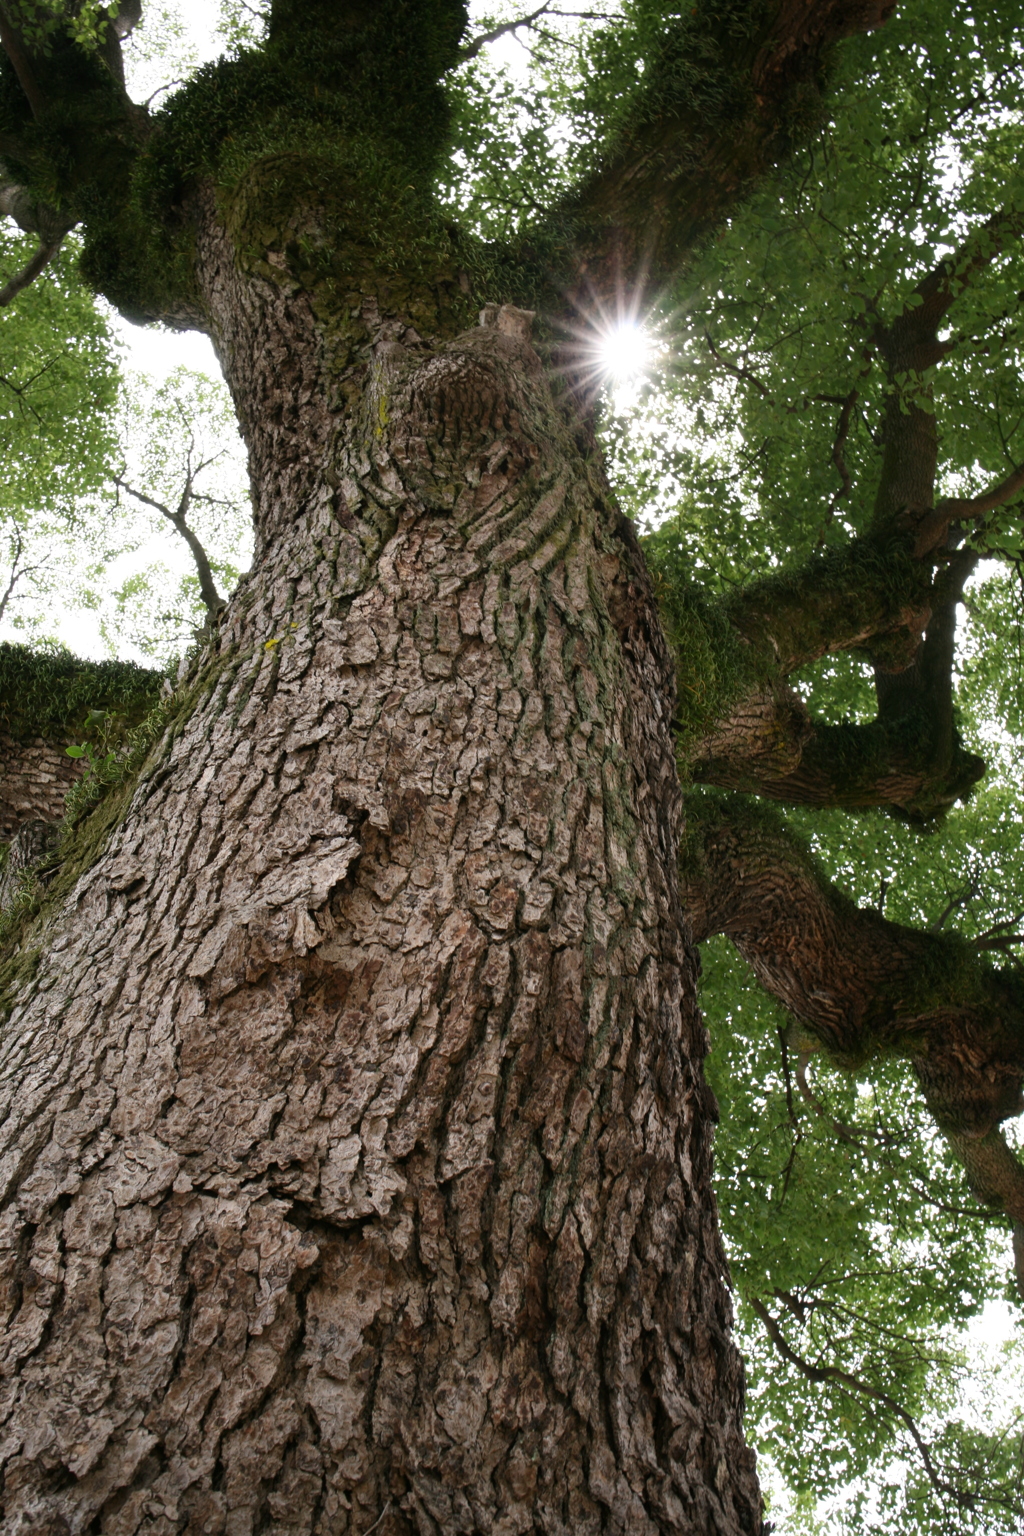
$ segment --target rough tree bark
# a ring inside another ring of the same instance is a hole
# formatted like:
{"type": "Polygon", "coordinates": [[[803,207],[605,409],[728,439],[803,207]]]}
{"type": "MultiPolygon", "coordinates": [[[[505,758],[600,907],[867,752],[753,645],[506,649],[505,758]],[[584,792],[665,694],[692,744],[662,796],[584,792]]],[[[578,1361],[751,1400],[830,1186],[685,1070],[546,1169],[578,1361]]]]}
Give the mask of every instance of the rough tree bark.
{"type": "Polygon", "coordinates": [[[201,262],[221,352],[249,428],[262,543],[258,565],[193,683],[196,703],[150,765],[123,824],[50,922],[32,988],[7,1021],[3,1111],[8,1296],[5,1511],[12,1528],[144,1530],[283,1528],[346,1530],[757,1530],[758,1491],[739,1429],[741,1390],[709,1183],[710,1103],[698,1069],[704,1046],[673,876],[679,802],[669,724],[670,669],[632,539],[554,404],[519,311],[434,349],[368,297],[362,315],[375,364],[357,408],[333,414],[311,342],[309,302],[266,281],[238,282],[218,228],[206,226],[201,262]]]}
{"type": "MultiPolygon", "coordinates": [[[[674,667],[639,553],[602,480],[589,431],[532,346],[528,313],[486,304],[479,327],[454,323],[468,283],[446,255],[427,279],[402,278],[351,230],[323,280],[322,174],[305,139],[293,156],[266,156],[218,187],[194,172],[178,184],[157,157],[144,195],[162,188],[191,266],[158,270],[166,292],[146,311],[211,331],[249,444],[258,541],[256,564],[187,677],[122,815],[102,806],[80,829],[8,965],[2,1077],[2,1244],[7,1325],[1,1395],[4,1527],[13,1532],[464,1532],[756,1534],[763,1527],[752,1456],[741,1440],[742,1387],[710,1184],[711,1100],[677,881],[680,800],[672,726],[674,667]]],[[[745,106],[683,158],[661,212],[705,228],[768,161],[771,117],[815,73],[825,44],[882,18],[886,5],[818,0],[759,9],[745,106]]],[[[113,105],[112,153],[83,169],[116,299],[143,269],[121,187],[145,126],[138,109],[113,105]]],[[[28,156],[62,56],[14,50],[25,119],[4,154],[28,156]]],[[[367,26],[367,7],[282,4],[272,7],[271,43],[287,63],[296,31],[367,26]]],[[[589,231],[630,218],[599,178],[576,212],[589,231]]],[[[693,138],[684,113],[658,147],[659,165],[693,138]]]]}

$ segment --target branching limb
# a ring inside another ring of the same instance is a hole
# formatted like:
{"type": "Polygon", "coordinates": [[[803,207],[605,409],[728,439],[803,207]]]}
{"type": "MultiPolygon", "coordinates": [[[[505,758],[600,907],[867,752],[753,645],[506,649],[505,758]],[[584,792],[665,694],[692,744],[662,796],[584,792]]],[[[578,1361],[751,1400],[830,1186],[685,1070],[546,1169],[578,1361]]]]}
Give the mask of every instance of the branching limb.
{"type": "Polygon", "coordinates": [[[7,307],[18,294],[33,283],[41,274],[60,249],[63,237],[48,245],[42,245],[22,270],[9,280],[0,290],[0,307],[7,307]]]}
{"type": "Polygon", "coordinates": [[[815,1365],[796,1352],[789,1344],[779,1324],[759,1298],[748,1298],[749,1304],[764,1326],[769,1338],[779,1354],[808,1380],[820,1385],[833,1383],[856,1395],[865,1397],[880,1404],[901,1421],[915,1444],[934,1492],[952,1497],[959,1507],[969,1509],[975,1508],[978,1496],[960,1489],[941,1478],[935,1467],[931,1452],[914,1419],[904,1407],[892,1396],[852,1373],[837,1367],[815,1365]]]}
{"type": "Polygon", "coordinates": [[[780,1001],[839,1066],[854,1066],[878,1053],[903,1056],[912,1063],[931,1113],[966,1170],[973,1192],[984,1202],[1024,1224],[1024,1171],[997,1127],[1024,1108],[1024,983],[1016,973],[992,969],[959,936],[909,929],[856,906],[826,881],[809,853],[765,806],[694,796],[681,869],[684,908],[698,942],[716,932],[727,935],[769,993],[780,1001]]]}
{"type": "Polygon", "coordinates": [[[953,304],[979,274],[989,266],[1010,244],[1024,233],[1024,210],[1006,208],[998,211],[970,234],[956,251],[945,257],[916,285],[910,300],[896,320],[887,327],[878,327],[871,339],[894,359],[897,367],[922,371],[938,362],[950,347],[937,339],[937,332],[953,304]]]}
{"type": "Polygon", "coordinates": [[[978,516],[1011,498],[1024,484],[1013,475],[982,497],[958,510],[956,500],[935,505],[935,481],[938,451],[937,428],[926,375],[955,344],[939,338],[939,330],[954,302],[984,269],[1024,233],[1024,210],[1003,209],[971,233],[958,250],[938,263],[918,284],[901,314],[887,326],[877,326],[870,339],[883,358],[891,386],[885,412],[883,465],[873,514],[872,534],[883,537],[899,531],[910,537],[915,558],[924,560],[942,545],[952,522],[978,516]]]}
{"type": "Polygon", "coordinates": [[[551,12],[550,3],[544,3],[528,14],[497,26],[471,40],[460,52],[458,63],[465,63],[478,56],[484,48],[503,37],[515,32],[524,27],[531,27],[537,20],[551,12]]]}
{"type": "Polygon", "coordinates": [[[1024,490],[1024,465],[974,499],[946,498],[939,501],[932,512],[926,515],[919,523],[914,551],[915,557],[923,558],[943,542],[952,523],[974,521],[1012,500],[1024,490]]]}
{"type": "Polygon", "coordinates": [[[889,541],[857,540],[842,550],[819,552],[801,568],[772,575],[704,606],[666,578],[661,592],[670,633],[678,638],[680,722],[688,737],[684,750],[694,780],[794,804],[862,809],[879,806],[918,823],[935,817],[965,795],[984,773],[984,760],[964,749],[958,730],[952,687],[957,604],[977,557],[970,549],[955,552],[937,572],[914,558],[905,538],[895,535],[889,541]],[[845,650],[865,651],[874,662],[878,718],[865,724],[829,725],[815,719],[805,700],[787,685],[790,674],[825,655],[845,650]],[[707,691],[707,661],[697,651],[700,677],[687,672],[698,613],[724,684],[713,699],[707,691]],[[703,719],[689,728],[685,717],[690,694],[703,690],[703,719]]]}
{"type": "Polygon", "coordinates": [[[201,541],[187,522],[187,513],[192,502],[199,498],[194,491],[194,475],[207,465],[201,464],[195,472],[189,471],[177,508],[173,510],[165,504],[137,490],[120,476],[114,476],[115,485],[138,502],[155,510],[168,520],[189,547],[195,564],[202,598],[209,620],[213,621],[225,606],[225,600],[218,591],[209,558],[201,541]]]}
{"type": "Polygon", "coordinates": [[[772,0],[758,11],[750,9],[758,24],[744,38],[709,7],[684,6],[663,38],[661,52],[649,58],[619,133],[599,169],[554,212],[559,226],[574,225],[582,286],[601,302],[612,302],[623,285],[631,292],[646,283],[657,285],[675,273],[697,243],[728,214],[751,185],[788,152],[787,107],[794,93],[818,90],[823,55],[838,39],[879,27],[896,7],[894,0],[772,0]],[[695,79],[690,70],[683,85],[674,62],[681,54],[704,62],[705,76],[695,79]]]}
{"type": "Polygon", "coordinates": [[[6,587],[0,597],[0,620],[2,620],[16,587],[21,579],[38,567],[22,568],[21,563],[24,548],[21,530],[16,527],[14,534],[13,555],[10,576],[6,587]]]}

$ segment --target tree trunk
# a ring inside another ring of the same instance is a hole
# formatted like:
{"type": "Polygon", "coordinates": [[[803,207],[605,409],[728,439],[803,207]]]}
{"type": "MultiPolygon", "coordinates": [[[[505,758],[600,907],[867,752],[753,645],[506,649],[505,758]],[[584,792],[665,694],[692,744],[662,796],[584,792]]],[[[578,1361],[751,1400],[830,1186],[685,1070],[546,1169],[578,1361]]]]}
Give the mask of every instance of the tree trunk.
{"type": "Polygon", "coordinates": [[[3,1394],[6,1529],[18,1532],[342,1532],[757,1533],[762,1527],[752,1456],[741,1440],[742,1386],[710,1182],[711,1096],[700,1071],[705,1042],[675,884],[680,802],[670,728],[673,670],[632,535],[611,502],[584,430],[558,405],[520,310],[488,310],[480,327],[428,345],[422,300],[377,286],[325,300],[289,275],[295,252],[272,250],[247,273],[210,212],[200,221],[199,280],[250,449],[259,541],[256,568],[235,595],[212,646],[182,683],[178,717],[148,759],[126,813],[44,928],[22,938],[23,985],[4,1031],[3,1234],[8,1325],[3,1394]]]}

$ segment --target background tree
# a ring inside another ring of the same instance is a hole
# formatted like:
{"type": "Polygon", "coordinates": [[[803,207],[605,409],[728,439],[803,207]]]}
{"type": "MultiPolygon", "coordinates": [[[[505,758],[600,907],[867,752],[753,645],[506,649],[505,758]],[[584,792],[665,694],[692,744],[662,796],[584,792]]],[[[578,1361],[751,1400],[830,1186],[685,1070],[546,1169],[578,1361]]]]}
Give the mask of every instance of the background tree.
{"type": "MultiPolygon", "coordinates": [[[[213,329],[249,442],[260,539],[253,576],[175,701],[151,721],[120,787],[66,838],[62,868],[23,912],[10,973],[16,1162],[11,1211],[16,1398],[10,1496],[30,1517],[126,1523],[325,1518],[336,1529],[490,1529],[498,1509],[510,1529],[757,1529],[756,1495],[734,1432],[737,1386],[708,1220],[700,1032],[677,1036],[674,1012],[691,987],[674,934],[674,805],[662,703],[672,695],[638,554],[589,464],[587,359],[558,335],[669,274],[815,113],[821,43],[879,16],[821,4],[809,16],[706,5],[682,20],[639,7],[593,39],[583,152],[558,207],[495,249],[430,221],[430,155],[447,132],[434,80],[463,53],[456,13],[395,7],[385,30],[343,6],[300,18],[274,6],[267,45],[203,75],[153,126],[119,95],[116,34],[38,11],[9,21],[7,158],[34,209],[48,196],[87,220],[86,271],[126,308],[213,329]],[[486,306],[480,331],[458,334],[475,287],[481,297],[540,303],[552,333],[542,351],[570,390],[547,405],[521,310],[486,306]],[[95,154],[68,155],[69,116],[82,112],[95,154]],[[104,1296],[113,1308],[130,1347],[113,1346],[104,1296]],[[90,969],[89,999],[67,980],[90,969]]],[[[934,509],[923,388],[892,339],[904,311],[879,322],[889,454],[876,515],[853,544],[718,602],[678,581],[679,537],[654,549],[681,668],[683,762],[700,777],[782,799],[891,806],[926,820],[967,789],[981,768],[954,730],[947,657],[956,580],[933,557],[968,498],[934,509]],[[880,675],[878,724],[829,732],[784,687],[799,664],[868,643],[880,675]],[[892,488],[910,466],[918,478],[909,501],[892,488]]],[[[879,961],[857,1047],[907,1051],[978,1188],[1013,1208],[1015,1167],[994,1129],[1020,1084],[1016,989],[949,946],[860,921],[815,880],[778,827],[706,802],[684,847],[685,904],[699,931],[732,931],[823,1046],[852,1055],[813,982],[848,1002],[819,942],[795,960],[767,887],[744,906],[732,878],[768,847],[767,874],[839,948],[870,935],[879,961]],[[916,987],[916,1035],[899,1012],[916,987]]],[[[947,265],[922,298],[941,308],[960,269],[947,265]]]]}
{"type": "Polygon", "coordinates": [[[104,566],[90,574],[100,612],[102,636],[114,649],[127,643],[147,658],[166,664],[177,661],[196,641],[196,632],[214,626],[249,557],[251,545],[251,510],[246,489],[244,460],[229,397],[221,384],[179,366],[159,388],[130,378],[125,389],[119,438],[122,455],[112,474],[112,507],[108,516],[119,552],[136,552],[132,571],[104,596],[104,566]]]}

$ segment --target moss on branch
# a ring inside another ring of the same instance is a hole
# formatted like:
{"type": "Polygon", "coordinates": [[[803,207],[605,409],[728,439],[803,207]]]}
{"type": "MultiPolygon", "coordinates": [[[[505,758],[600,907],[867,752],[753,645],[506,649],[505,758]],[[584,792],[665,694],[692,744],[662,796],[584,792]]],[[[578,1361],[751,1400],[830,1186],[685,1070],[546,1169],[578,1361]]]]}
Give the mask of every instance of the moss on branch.
{"type": "Polygon", "coordinates": [[[135,728],[157,703],[166,680],[165,674],[122,661],[83,661],[64,650],[40,651],[4,642],[0,644],[0,729],[17,741],[41,738],[48,740],[99,740],[99,725],[88,717],[101,713],[117,717],[125,731],[135,728]]]}
{"type": "Polygon", "coordinates": [[[983,760],[963,747],[952,701],[952,638],[961,579],[914,558],[907,535],[857,540],[717,597],[694,585],[669,526],[644,540],[647,556],[655,572],[663,617],[678,660],[677,724],[681,770],[695,780],[788,803],[855,810],[883,806],[905,820],[928,822],[968,795],[986,769],[983,760]],[[809,701],[787,685],[789,677],[827,654],[855,650],[875,662],[879,712],[874,722],[829,724],[815,718],[813,690],[809,701]]]}

